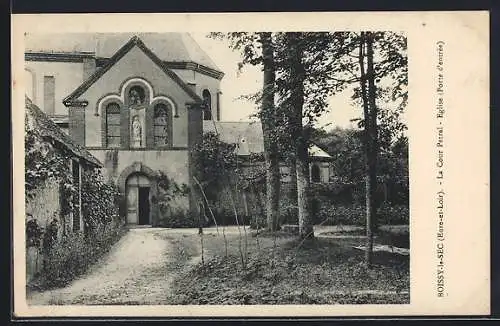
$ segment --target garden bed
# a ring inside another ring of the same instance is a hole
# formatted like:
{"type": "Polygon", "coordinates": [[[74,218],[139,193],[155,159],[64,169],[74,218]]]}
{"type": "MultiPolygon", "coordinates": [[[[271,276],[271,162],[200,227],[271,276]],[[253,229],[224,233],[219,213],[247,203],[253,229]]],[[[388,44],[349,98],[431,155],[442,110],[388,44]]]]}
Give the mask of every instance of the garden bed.
{"type": "Polygon", "coordinates": [[[261,235],[241,239],[236,235],[226,235],[228,253],[226,257],[224,242],[221,236],[209,235],[203,237],[204,249],[204,261],[185,273],[178,275],[172,294],[168,299],[170,304],[293,304],[380,303],[409,303],[409,257],[381,252],[374,252],[373,269],[366,269],[364,262],[364,255],[362,251],[354,249],[353,245],[361,245],[362,241],[351,239],[334,239],[318,238],[302,242],[291,236],[270,237],[261,235]],[[239,242],[242,246],[242,252],[248,255],[240,255],[239,242]]]}

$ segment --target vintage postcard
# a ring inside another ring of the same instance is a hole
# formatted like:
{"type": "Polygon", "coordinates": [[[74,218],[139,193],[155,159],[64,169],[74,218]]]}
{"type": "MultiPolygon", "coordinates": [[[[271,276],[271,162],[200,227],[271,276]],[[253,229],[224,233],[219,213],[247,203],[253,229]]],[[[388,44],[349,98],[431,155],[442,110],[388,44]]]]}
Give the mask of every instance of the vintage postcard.
{"type": "Polygon", "coordinates": [[[14,312],[17,317],[95,316],[112,317],[199,317],[486,315],[490,314],[489,141],[489,17],[486,11],[406,12],[159,14],[13,15],[12,55],[14,194],[14,312]]]}

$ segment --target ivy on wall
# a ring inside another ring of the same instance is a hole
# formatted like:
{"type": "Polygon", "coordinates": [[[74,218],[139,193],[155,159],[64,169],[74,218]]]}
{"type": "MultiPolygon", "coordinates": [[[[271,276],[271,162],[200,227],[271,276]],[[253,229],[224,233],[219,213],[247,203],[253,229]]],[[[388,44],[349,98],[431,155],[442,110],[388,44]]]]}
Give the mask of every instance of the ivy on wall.
{"type": "Polygon", "coordinates": [[[76,191],[71,181],[71,172],[69,168],[69,164],[72,154],[57,142],[50,138],[41,136],[35,128],[30,128],[26,124],[25,131],[25,187],[26,201],[33,199],[36,195],[36,190],[41,188],[47,181],[60,181],[63,186],[63,191],[66,192],[65,195],[70,195],[76,191]]]}
{"type": "Polygon", "coordinates": [[[119,214],[118,210],[120,197],[120,194],[115,184],[106,182],[99,170],[94,169],[84,171],[82,178],[82,209],[85,231],[88,234],[94,234],[107,225],[114,221],[119,221],[119,214]]]}
{"type": "Polygon", "coordinates": [[[56,211],[47,225],[41,225],[39,216],[28,214],[26,224],[26,246],[38,248],[39,252],[43,255],[43,269],[37,272],[34,283],[43,288],[63,285],[85,272],[88,267],[111,248],[114,243],[122,236],[124,221],[120,220],[118,213],[118,204],[119,192],[114,184],[105,182],[103,177],[98,169],[94,169],[83,162],[82,167],[81,197],[84,228],[83,232],[58,232],[60,220],[65,223],[67,215],[77,208],[78,202],[73,200],[78,194],[78,190],[73,183],[73,178],[69,163],[76,157],[66,147],[49,137],[43,137],[36,128],[28,123],[25,127],[25,192],[27,204],[45,190],[45,185],[49,182],[54,182],[60,185],[59,191],[60,203],[59,211],[56,211]]]}
{"type": "Polygon", "coordinates": [[[156,199],[159,211],[159,224],[168,227],[193,227],[197,226],[197,221],[183,208],[176,208],[173,204],[175,201],[181,198],[185,198],[189,195],[191,190],[187,184],[178,184],[161,171],[157,171],[156,180],[158,187],[158,195],[156,199]]]}

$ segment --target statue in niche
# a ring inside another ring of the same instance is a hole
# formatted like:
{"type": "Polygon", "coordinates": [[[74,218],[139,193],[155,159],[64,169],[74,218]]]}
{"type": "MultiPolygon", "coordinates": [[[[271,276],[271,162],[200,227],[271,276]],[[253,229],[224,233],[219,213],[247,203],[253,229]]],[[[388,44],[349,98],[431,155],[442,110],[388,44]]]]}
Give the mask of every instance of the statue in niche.
{"type": "Polygon", "coordinates": [[[138,115],[135,115],[132,120],[132,143],[133,147],[141,147],[142,145],[142,128],[140,120],[138,115]]]}

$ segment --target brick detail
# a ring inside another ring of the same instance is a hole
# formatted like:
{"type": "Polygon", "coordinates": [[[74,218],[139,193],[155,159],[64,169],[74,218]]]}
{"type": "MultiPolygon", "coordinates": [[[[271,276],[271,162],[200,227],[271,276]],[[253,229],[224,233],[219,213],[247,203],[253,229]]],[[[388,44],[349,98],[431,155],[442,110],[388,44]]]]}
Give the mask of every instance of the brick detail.
{"type": "Polygon", "coordinates": [[[69,134],[73,141],[81,146],[85,146],[85,107],[71,106],[73,107],[69,107],[69,134]]]}

